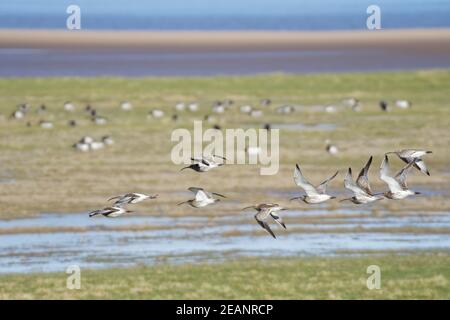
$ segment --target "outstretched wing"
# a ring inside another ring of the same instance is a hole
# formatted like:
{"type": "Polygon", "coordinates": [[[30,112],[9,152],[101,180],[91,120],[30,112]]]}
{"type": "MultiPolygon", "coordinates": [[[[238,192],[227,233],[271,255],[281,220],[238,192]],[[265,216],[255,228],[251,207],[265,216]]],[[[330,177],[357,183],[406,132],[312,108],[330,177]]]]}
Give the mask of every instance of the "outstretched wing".
{"type": "Polygon", "coordinates": [[[365,194],[367,193],[354,183],[352,176],[352,171],[350,167],[344,179],[344,187],[350,190],[356,195],[367,195],[365,194]]]}
{"type": "Polygon", "coordinates": [[[406,181],[407,176],[410,171],[411,167],[415,164],[415,161],[413,161],[411,162],[399,171],[395,177],[395,179],[403,189],[403,190],[407,190],[408,189],[406,181]]]}
{"type": "Polygon", "coordinates": [[[210,197],[206,191],[202,188],[196,187],[191,187],[187,189],[195,194],[195,200],[198,201],[203,201],[209,198],[211,198],[210,197]]]}
{"type": "Polygon", "coordinates": [[[190,187],[187,189],[195,194],[199,191],[204,191],[204,189],[199,187],[190,187]]]}
{"type": "Polygon", "coordinates": [[[270,215],[275,221],[276,222],[285,229],[286,229],[286,226],[282,219],[277,213],[273,212],[271,213],[270,214],[270,215]]]}
{"type": "Polygon", "coordinates": [[[429,176],[430,176],[430,174],[426,166],[424,161],[420,158],[406,157],[401,157],[400,159],[404,161],[404,162],[408,164],[415,161],[415,162],[413,165],[416,169],[429,176]]]}
{"type": "Polygon", "coordinates": [[[294,171],[294,182],[295,182],[297,186],[301,187],[305,191],[308,196],[315,196],[319,194],[315,187],[305,179],[302,173],[298,164],[296,164],[296,167],[294,171]]]}
{"type": "Polygon", "coordinates": [[[210,194],[214,195],[224,198],[225,198],[227,197],[223,195],[218,193],[213,192],[210,194]]]}
{"type": "Polygon", "coordinates": [[[200,159],[191,158],[191,161],[200,165],[206,166],[210,166],[210,164],[211,160],[210,162],[209,160],[204,158],[200,159]]]}
{"type": "Polygon", "coordinates": [[[373,193],[370,186],[368,178],[368,173],[373,157],[371,156],[368,161],[364,167],[360,172],[356,181],[356,183],[363,191],[369,195],[373,195],[373,193]]]}
{"type": "Polygon", "coordinates": [[[316,188],[317,190],[320,194],[324,194],[326,193],[327,185],[330,181],[336,177],[338,173],[338,170],[334,175],[329,178],[325,180],[316,188]]]}
{"type": "Polygon", "coordinates": [[[275,235],[268,224],[264,221],[261,221],[255,218],[259,225],[269,233],[272,237],[276,239],[276,236],[275,235]]]}
{"type": "Polygon", "coordinates": [[[380,170],[380,179],[385,182],[388,186],[390,191],[394,193],[398,192],[403,190],[403,189],[399,182],[394,178],[390,176],[389,169],[389,164],[388,157],[386,154],[381,165],[380,170]]]}

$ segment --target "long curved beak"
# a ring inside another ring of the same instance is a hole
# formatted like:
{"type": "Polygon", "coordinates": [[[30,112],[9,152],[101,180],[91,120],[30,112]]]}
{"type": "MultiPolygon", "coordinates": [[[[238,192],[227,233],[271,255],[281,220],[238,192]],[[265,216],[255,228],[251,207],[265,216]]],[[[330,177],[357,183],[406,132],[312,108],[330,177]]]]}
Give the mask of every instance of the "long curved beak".
{"type": "Polygon", "coordinates": [[[183,201],[185,202],[178,203],[177,206],[190,202],[188,201],[183,201]]]}
{"type": "Polygon", "coordinates": [[[301,199],[301,197],[293,197],[295,198],[292,198],[288,201],[298,200],[296,199],[301,199]]]}
{"type": "Polygon", "coordinates": [[[248,209],[252,209],[256,207],[253,206],[248,206],[250,207],[246,207],[240,210],[243,211],[248,209]]]}

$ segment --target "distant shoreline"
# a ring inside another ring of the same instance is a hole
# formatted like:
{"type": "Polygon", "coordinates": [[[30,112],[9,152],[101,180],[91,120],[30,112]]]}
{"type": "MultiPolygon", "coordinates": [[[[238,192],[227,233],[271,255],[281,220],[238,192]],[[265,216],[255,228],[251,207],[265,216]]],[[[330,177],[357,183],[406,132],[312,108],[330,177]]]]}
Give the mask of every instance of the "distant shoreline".
{"type": "Polygon", "coordinates": [[[423,49],[423,44],[437,46],[441,48],[450,49],[450,28],[444,29],[399,29],[372,31],[272,31],[87,31],[47,30],[0,29],[0,48],[22,47],[33,48],[109,48],[146,49],[153,48],[186,49],[199,47],[204,48],[224,48],[263,49],[269,47],[273,49],[295,49],[309,47],[313,48],[344,47],[352,46],[359,47],[377,46],[400,47],[415,47],[423,49]]]}
{"type": "Polygon", "coordinates": [[[253,31],[238,32],[148,31],[66,31],[44,30],[0,30],[0,77],[32,76],[189,76],[244,75],[279,72],[290,73],[359,72],[426,69],[435,68],[450,68],[450,29],[435,29],[360,31],[265,32],[253,31]]]}

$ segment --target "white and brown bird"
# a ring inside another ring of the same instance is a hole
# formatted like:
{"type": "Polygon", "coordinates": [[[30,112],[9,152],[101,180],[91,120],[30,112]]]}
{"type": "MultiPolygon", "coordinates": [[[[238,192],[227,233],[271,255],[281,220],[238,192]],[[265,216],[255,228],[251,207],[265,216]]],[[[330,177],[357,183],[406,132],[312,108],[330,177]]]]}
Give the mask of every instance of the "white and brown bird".
{"type": "Polygon", "coordinates": [[[403,168],[393,177],[389,174],[389,162],[388,157],[386,154],[380,168],[380,179],[388,184],[389,191],[384,193],[386,198],[396,200],[400,200],[412,195],[420,194],[421,193],[410,190],[407,185],[406,180],[408,174],[411,168],[414,164],[414,161],[409,163],[403,168]]]}
{"type": "Polygon", "coordinates": [[[412,162],[414,167],[423,173],[429,175],[427,176],[431,176],[426,166],[424,161],[422,160],[422,156],[433,153],[431,152],[433,151],[428,151],[417,149],[403,149],[403,150],[388,152],[385,154],[395,154],[403,161],[408,164],[412,162]]]}
{"type": "Polygon", "coordinates": [[[411,108],[412,104],[409,100],[396,100],[395,103],[396,107],[403,109],[406,109],[411,108]]]}
{"type": "Polygon", "coordinates": [[[114,204],[115,206],[119,205],[130,204],[135,204],[143,201],[149,199],[154,199],[158,197],[158,195],[149,195],[137,193],[129,193],[117,196],[108,199],[108,201],[115,200],[114,204]]]}
{"type": "Polygon", "coordinates": [[[89,217],[92,217],[98,215],[102,215],[109,218],[113,218],[118,217],[126,213],[130,213],[134,211],[131,211],[127,210],[119,206],[111,206],[113,207],[108,207],[98,210],[93,211],[89,213],[89,217]]]}
{"type": "Polygon", "coordinates": [[[275,220],[275,222],[281,226],[286,230],[286,226],[282,219],[277,212],[282,210],[286,210],[286,209],[277,204],[271,203],[264,203],[255,206],[251,206],[241,209],[244,210],[251,209],[255,209],[257,212],[254,217],[258,224],[270,234],[273,238],[277,238],[276,237],[272,230],[266,220],[270,217],[275,220]]]}
{"type": "Polygon", "coordinates": [[[306,193],[306,195],[290,199],[291,200],[299,199],[308,204],[318,204],[326,201],[332,199],[336,198],[327,194],[326,191],[328,183],[338,175],[338,171],[330,177],[322,182],[321,184],[316,187],[314,186],[304,177],[298,164],[297,163],[294,172],[294,180],[295,184],[303,189],[306,193]]]}
{"type": "Polygon", "coordinates": [[[328,138],[325,142],[326,146],[326,151],[331,155],[337,155],[339,153],[339,149],[338,149],[337,145],[333,144],[328,138]]]}
{"type": "Polygon", "coordinates": [[[356,183],[353,181],[351,168],[349,168],[347,173],[344,179],[344,184],[345,188],[349,189],[354,193],[353,197],[341,200],[341,201],[350,201],[356,204],[365,204],[379,200],[383,199],[383,194],[375,194],[372,190],[368,178],[368,174],[370,166],[372,162],[373,157],[371,156],[368,161],[364,167],[360,172],[356,181],[356,183]]]}
{"type": "Polygon", "coordinates": [[[133,108],[132,104],[128,101],[124,101],[122,102],[121,102],[120,106],[121,110],[125,111],[129,111],[133,108]]]}
{"type": "Polygon", "coordinates": [[[216,203],[217,202],[221,200],[213,197],[214,196],[218,196],[223,198],[227,198],[225,196],[218,193],[213,192],[209,192],[205,190],[202,188],[195,187],[191,187],[187,189],[195,194],[195,198],[190,200],[179,203],[178,202],[178,206],[186,203],[195,208],[199,208],[204,207],[210,204],[216,203]]]}
{"type": "Polygon", "coordinates": [[[200,159],[190,158],[193,162],[192,164],[188,166],[181,169],[180,171],[184,170],[185,169],[191,169],[198,172],[206,172],[214,168],[216,168],[224,165],[224,163],[218,162],[215,161],[214,158],[219,158],[223,160],[226,160],[226,158],[221,156],[215,155],[210,156],[212,157],[206,157],[204,156],[200,159]]]}

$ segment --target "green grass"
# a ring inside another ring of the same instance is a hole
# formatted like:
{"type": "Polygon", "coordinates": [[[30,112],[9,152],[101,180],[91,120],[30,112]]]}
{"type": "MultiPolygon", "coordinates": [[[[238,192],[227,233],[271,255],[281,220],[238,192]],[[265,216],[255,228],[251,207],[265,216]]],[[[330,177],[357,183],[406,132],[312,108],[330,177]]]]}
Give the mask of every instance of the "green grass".
{"type": "Polygon", "coordinates": [[[67,290],[66,285],[67,274],[59,273],[0,276],[0,299],[163,299],[450,299],[450,256],[446,253],[434,253],[425,255],[387,255],[367,257],[339,258],[313,258],[245,259],[216,264],[182,265],[161,265],[128,269],[81,271],[81,290],[67,290]],[[366,285],[368,275],[366,271],[369,265],[378,265],[381,270],[381,288],[377,290],[369,290],[366,285]]]}
{"type": "MultiPolygon", "coordinates": [[[[0,79],[0,179],[14,179],[13,183],[0,183],[1,218],[14,218],[44,212],[64,212],[85,211],[104,205],[104,199],[114,194],[135,191],[160,193],[161,197],[156,202],[162,211],[173,214],[182,213],[171,204],[185,199],[176,194],[194,184],[229,194],[234,199],[247,204],[250,195],[250,203],[264,200],[268,189],[296,189],[292,182],[292,169],[295,162],[300,162],[308,176],[315,184],[338,168],[343,173],[349,165],[358,170],[371,154],[375,156],[371,179],[375,188],[386,187],[379,181],[376,169],[384,152],[400,148],[419,147],[433,150],[434,154],[426,159],[432,173],[431,178],[415,173],[408,179],[411,185],[420,184],[437,189],[448,188],[448,171],[449,147],[448,131],[450,98],[450,70],[407,72],[309,75],[299,76],[277,74],[245,77],[185,78],[36,78],[0,79]],[[275,176],[260,176],[258,166],[226,166],[209,175],[196,175],[186,172],[180,174],[179,167],[170,162],[170,151],[175,144],[170,141],[172,129],[183,127],[192,130],[192,121],[210,113],[212,101],[233,98],[237,107],[223,115],[218,122],[223,128],[260,127],[265,123],[300,122],[305,124],[334,123],[338,128],[334,131],[307,132],[282,130],[280,134],[280,172],[275,176]],[[363,101],[363,111],[359,113],[343,110],[335,114],[315,111],[311,108],[287,116],[278,114],[273,110],[278,106],[291,103],[309,106],[320,104],[340,104],[342,98],[353,96],[363,101]],[[116,141],[115,145],[95,153],[83,154],[73,151],[70,146],[85,134],[98,138],[105,134],[111,134],[116,141]],[[22,121],[8,119],[17,104],[28,101],[34,108],[45,102],[49,110],[48,114],[39,116],[34,110],[22,121]],[[261,98],[272,98],[273,106],[264,109],[264,117],[253,118],[240,114],[237,109],[244,104],[257,105],[261,98]],[[387,114],[380,111],[377,103],[381,98],[391,102],[396,99],[409,99],[414,103],[411,110],[395,109],[387,114]],[[177,101],[199,101],[201,108],[199,113],[180,112],[180,122],[170,121],[177,101]],[[83,109],[88,102],[111,121],[105,126],[93,126],[83,109]],[[340,147],[341,153],[335,158],[324,153],[325,139],[330,139],[340,147]],[[153,108],[160,108],[168,112],[165,120],[147,119],[147,112],[153,108]],[[46,131],[35,124],[41,119],[53,120],[56,128],[46,131]],[[136,108],[127,113],[119,110],[119,103],[124,100],[130,100],[136,108]],[[66,113],[61,106],[69,99],[79,108],[73,113],[66,113]],[[68,119],[76,119],[80,124],[75,128],[68,128],[68,119]],[[32,127],[25,125],[29,121],[32,127]]],[[[449,197],[437,197],[432,201],[414,201],[421,209],[450,210],[449,197]]],[[[389,202],[390,209],[412,209],[407,202],[395,203],[389,202]]],[[[331,188],[342,188],[342,174],[332,183],[331,188]]],[[[392,159],[392,164],[397,170],[402,163],[392,159]]],[[[271,200],[281,202],[287,199],[275,198],[271,200]]]]}

